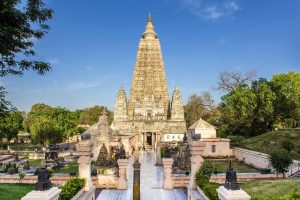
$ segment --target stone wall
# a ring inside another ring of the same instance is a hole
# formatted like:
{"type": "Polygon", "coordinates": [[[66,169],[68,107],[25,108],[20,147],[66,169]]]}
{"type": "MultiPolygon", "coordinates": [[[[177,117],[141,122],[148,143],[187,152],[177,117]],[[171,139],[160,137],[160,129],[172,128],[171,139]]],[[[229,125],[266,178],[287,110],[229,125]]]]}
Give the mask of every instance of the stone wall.
{"type": "Polygon", "coordinates": [[[199,140],[206,143],[206,145],[203,154],[204,157],[230,157],[233,155],[233,151],[234,150],[230,149],[230,140],[225,138],[212,138],[208,139],[201,139],[199,140]],[[212,151],[213,145],[215,145],[215,152],[212,151]]]}
{"type": "MultiPolygon", "coordinates": [[[[115,177],[107,178],[106,182],[104,183],[99,184],[100,181],[97,176],[92,176],[92,180],[93,184],[96,188],[116,188],[116,186],[118,182],[118,177],[115,177]]],[[[0,176],[0,183],[20,183],[19,180],[19,175],[15,174],[17,175],[6,175],[0,176]]],[[[51,177],[51,182],[54,184],[59,185],[63,185],[67,180],[71,178],[71,176],[55,176],[55,175],[51,177]]],[[[22,183],[29,184],[35,184],[37,181],[37,176],[28,175],[23,178],[22,183]]]]}
{"type": "MultiPolygon", "coordinates": [[[[250,173],[239,173],[237,174],[238,182],[243,182],[253,180],[271,180],[278,179],[276,175],[277,174],[268,174],[250,173]]],[[[212,175],[210,179],[210,182],[222,184],[225,182],[226,176],[225,174],[220,174],[216,175],[212,175]]]]}
{"type": "Polygon", "coordinates": [[[261,169],[270,168],[269,163],[268,156],[270,155],[263,153],[259,152],[245,149],[241,148],[234,147],[233,149],[233,153],[236,158],[240,161],[243,161],[245,164],[253,166],[256,168],[261,169]]]}
{"type": "Polygon", "coordinates": [[[172,177],[173,186],[174,188],[187,187],[189,183],[190,179],[190,175],[189,175],[173,174],[172,177]]]}
{"type": "MultiPolygon", "coordinates": [[[[239,161],[243,161],[245,164],[250,165],[256,168],[260,169],[271,168],[270,164],[268,159],[269,155],[264,153],[259,152],[241,148],[234,147],[233,150],[233,154],[239,161]]],[[[289,171],[287,172],[287,176],[288,175],[292,174],[299,170],[300,166],[300,161],[298,160],[293,160],[293,163],[289,169],[289,171]]]]}

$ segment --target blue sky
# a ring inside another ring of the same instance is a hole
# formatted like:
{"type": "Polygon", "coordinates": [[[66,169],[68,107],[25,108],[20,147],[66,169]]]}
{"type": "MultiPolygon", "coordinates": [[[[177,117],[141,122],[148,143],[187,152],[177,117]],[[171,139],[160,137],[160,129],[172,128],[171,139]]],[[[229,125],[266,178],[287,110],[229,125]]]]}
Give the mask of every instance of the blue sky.
{"type": "Polygon", "coordinates": [[[180,88],[185,102],[192,93],[199,93],[210,90],[218,102],[222,93],[212,89],[217,84],[218,72],[225,70],[239,70],[243,72],[256,70],[259,77],[271,78],[273,74],[282,72],[295,71],[300,71],[300,0],[253,0],[249,1],[235,0],[89,0],[82,1],[65,0],[47,0],[47,5],[54,10],[54,16],[49,23],[51,30],[42,40],[36,41],[35,48],[39,58],[52,64],[53,70],[42,77],[33,72],[26,72],[23,77],[10,76],[1,79],[0,83],[5,86],[8,93],[8,99],[20,110],[28,111],[33,104],[42,102],[54,106],[66,107],[72,110],[95,105],[104,105],[113,110],[117,92],[120,86],[124,86],[128,97],[139,39],[145,28],[148,12],[151,11],[155,29],[159,36],[161,43],[170,94],[177,84],[180,88]]]}

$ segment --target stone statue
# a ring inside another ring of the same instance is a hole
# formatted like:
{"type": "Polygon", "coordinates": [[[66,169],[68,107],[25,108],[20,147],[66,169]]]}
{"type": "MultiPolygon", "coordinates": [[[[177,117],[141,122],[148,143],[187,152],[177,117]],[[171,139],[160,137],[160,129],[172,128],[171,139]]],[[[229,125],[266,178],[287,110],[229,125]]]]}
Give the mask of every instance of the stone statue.
{"type": "Polygon", "coordinates": [[[165,157],[167,158],[171,158],[171,150],[169,146],[167,146],[165,152],[165,157]]]}
{"type": "Polygon", "coordinates": [[[35,186],[35,190],[42,191],[44,191],[50,189],[52,186],[50,179],[50,175],[49,171],[45,168],[44,167],[42,168],[38,168],[35,173],[37,176],[38,174],[38,181],[35,186]]]}
{"type": "Polygon", "coordinates": [[[180,155],[180,162],[179,166],[180,170],[187,172],[190,172],[191,170],[191,163],[190,156],[191,158],[190,152],[189,145],[185,145],[182,150],[182,151],[180,155]]]}
{"type": "Polygon", "coordinates": [[[240,187],[237,181],[237,176],[235,170],[233,169],[231,159],[229,165],[229,166],[226,173],[226,178],[225,182],[224,187],[229,190],[239,190],[240,188],[240,187]]]}
{"type": "Polygon", "coordinates": [[[120,149],[119,158],[120,159],[126,159],[126,153],[124,148],[123,145],[122,145],[120,149]]]}

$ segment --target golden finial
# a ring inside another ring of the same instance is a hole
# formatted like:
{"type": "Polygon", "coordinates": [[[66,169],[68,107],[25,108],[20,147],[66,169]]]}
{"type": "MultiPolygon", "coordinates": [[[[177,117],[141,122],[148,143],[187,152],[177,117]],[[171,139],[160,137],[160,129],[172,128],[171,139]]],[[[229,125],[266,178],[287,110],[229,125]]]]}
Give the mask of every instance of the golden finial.
{"type": "Polygon", "coordinates": [[[148,22],[152,22],[152,19],[150,11],[149,10],[148,22]]]}

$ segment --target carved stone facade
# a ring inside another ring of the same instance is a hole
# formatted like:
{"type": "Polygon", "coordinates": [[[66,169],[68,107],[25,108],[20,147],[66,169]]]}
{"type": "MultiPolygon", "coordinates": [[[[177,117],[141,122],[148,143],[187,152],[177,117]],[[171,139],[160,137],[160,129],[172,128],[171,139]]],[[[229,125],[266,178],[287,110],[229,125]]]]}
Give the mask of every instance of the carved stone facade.
{"type": "Polygon", "coordinates": [[[141,145],[154,146],[163,139],[165,134],[173,134],[179,136],[173,137],[175,141],[182,139],[183,135],[186,131],[186,127],[181,94],[178,88],[175,89],[171,101],[169,101],[169,97],[165,71],[160,43],[157,35],[154,29],[151,16],[149,16],[146,29],[141,38],[139,44],[134,71],[131,86],[129,100],[127,101],[126,95],[122,86],[117,95],[114,113],[114,119],[111,127],[114,132],[117,132],[122,135],[132,136],[131,139],[134,139],[134,146],[141,145]]]}

